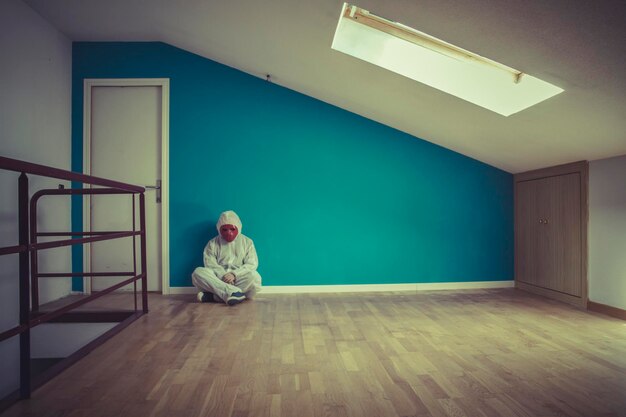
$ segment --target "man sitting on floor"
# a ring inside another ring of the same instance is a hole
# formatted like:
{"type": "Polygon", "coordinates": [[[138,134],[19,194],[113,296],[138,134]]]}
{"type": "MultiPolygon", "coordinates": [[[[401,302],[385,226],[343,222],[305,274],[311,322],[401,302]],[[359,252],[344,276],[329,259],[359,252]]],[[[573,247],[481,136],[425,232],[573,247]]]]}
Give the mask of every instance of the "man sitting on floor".
{"type": "Polygon", "coordinates": [[[217,223],[218,236],[210,240],[204,250],[204,267],[197,267],[192,274],[192,282],[200,291],[197,296],[200,302],[224,302],[231,306],[253,297],[255,293],[261,289],[261,277],[256,270],[258,266],[258,260],[253,241],[245,235],[241,234],[242,226],[240,219],[234,211],[226,211],[221,214],[217,223]]]}

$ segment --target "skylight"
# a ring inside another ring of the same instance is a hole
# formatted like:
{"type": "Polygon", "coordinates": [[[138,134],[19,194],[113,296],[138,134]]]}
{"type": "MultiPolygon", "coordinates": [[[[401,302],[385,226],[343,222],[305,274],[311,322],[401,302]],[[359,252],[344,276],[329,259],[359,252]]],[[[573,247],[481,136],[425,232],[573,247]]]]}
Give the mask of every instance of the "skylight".
{"type": "Polygon", "coordinates": [[[401,24],[376,16],[356,6],[344,3],[332,45],[333,49],[374,64],[445,92],[505,116],[516,113],[562,92],[563,89],[517,70],[478,55],[401,24]]]}

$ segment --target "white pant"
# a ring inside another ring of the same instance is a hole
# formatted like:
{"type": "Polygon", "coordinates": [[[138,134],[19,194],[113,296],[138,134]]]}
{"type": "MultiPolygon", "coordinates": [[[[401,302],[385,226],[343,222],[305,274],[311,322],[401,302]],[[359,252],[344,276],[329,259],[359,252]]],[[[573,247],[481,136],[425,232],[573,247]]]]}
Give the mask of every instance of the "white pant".
{"type": "Polygon", "coordinates": [[[252,298],[257,292],[261,290],[261,277],[258,272],[254,271],[242,276],[237,276],[233,285],[223,282],[219,276],[218,278],[212,269],[203,267],[197,267],[192,274],[192,282],[200,291],[211,292],[218,298],[225,302],[232,293],[237,292],[245,293],[246,298],[252,298]]]}

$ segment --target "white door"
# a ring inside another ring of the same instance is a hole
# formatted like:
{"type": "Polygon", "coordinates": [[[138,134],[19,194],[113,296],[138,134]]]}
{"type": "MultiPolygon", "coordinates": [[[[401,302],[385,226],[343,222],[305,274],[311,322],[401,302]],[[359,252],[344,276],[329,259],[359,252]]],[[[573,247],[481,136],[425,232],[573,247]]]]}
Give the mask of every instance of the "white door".
{"type": "MultiPolygon", "coordinates": [[[[163,86],[157,85],[123,86],[90,84],[85,87],[89,88],[90,102],[86,108],[89,112],[86,116],[88,123],[86,130],[86,163],[89,169],[85,171],[91,175],[141,186],[155,186],[162,181],[162,133],[163,86]]],[[[133,238],[124,238],[91,243],[89,248],[87,269],[93,272],[132,272],[135,256],[138,274],[140,270],[139,237],[136,241],[136,251],[133,255],[133,238]]],[[[133,198],[129,195],[93,195],[89,207],[89,230],[94,231],[127,231],[133,229],[133,198]]],[[[146,234],[148,286],[148,291],[162,291],[162,203],[157,201],[157,189],[146,189],[145,195],[146,209],[146,234]]],[[[130,277],[92,277],[87,286],[89,291],[98,291],[130,277]]],[[[139,230],[139,199],[135,198],[135,228],[139,230]]],[[[132,284],[123,289],[133,290],[132,284]]]]}

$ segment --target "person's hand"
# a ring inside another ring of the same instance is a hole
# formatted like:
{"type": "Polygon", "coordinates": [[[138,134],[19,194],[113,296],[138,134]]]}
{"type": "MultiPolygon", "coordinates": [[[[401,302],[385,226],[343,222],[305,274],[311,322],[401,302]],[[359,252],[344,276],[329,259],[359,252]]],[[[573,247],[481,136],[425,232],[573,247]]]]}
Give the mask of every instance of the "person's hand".
{"type": "Polygon", "coordinates": [[[234,274],[229,272],[222,277],[222,281],[228,284],[234,284],[235,280],[235,276],[234,274]]]}

